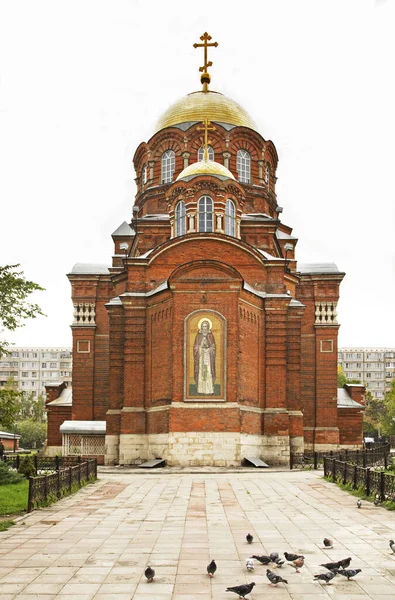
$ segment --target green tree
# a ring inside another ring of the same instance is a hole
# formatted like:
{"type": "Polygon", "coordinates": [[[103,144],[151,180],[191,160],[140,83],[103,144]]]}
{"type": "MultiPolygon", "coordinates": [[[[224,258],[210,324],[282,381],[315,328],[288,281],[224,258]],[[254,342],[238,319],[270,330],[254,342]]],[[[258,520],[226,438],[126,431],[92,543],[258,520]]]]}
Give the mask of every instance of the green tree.
{"type": "Polygon", "coordinates": [[[345,376],[342,368],[339,364],[338,366],[337,373],[338,384],[338,388],[343,388],[345,383],[347,382],[346,376],[345,376]]]}
{"type": "Polygon", "coordinates": [[[15,384],[12,378],[9,378],[5,386],[0,389],[0,425],[3,430],[11,430],[13,431],[16,419],[20,411],[20,405],[23,394],[16,389],[15,388],[15,384]]]}
{"type": "MultiPolygon", "coordinates": [[[[27,280],[24,276],[24,272],[17,269],[21,266],[18,264],[10,265],[0,266],[0,330],[5,330],[12,331],[24,325],[23,321],[29,318],[34,318],[43,314],[38,305],[27,302],[27,298],[33,291],[42,291],[45,289],[34,282],[27,280]]],[[[8,343],[4,340],[0,340],[0,355],[7,352],[8,343]]]]}
{"type": "Polygon", "coordinates": [[[46,423],[42,423],[36,422],[32,419],[26,419],[17,423],[16,427],[16,431],[21,437],[19,441],[20,447],[25,448],[41,448],[46,438],[47,431],[47,427],[46,423]]]}
{"type": "Polygon", "coordinates": [[[45,399],[41,393],[36,399],[32,392],[28,393],[24,392],[21,399],[20,404],[20,411],[17,420],[22,421],[27,419],[31,419],[36,422],[43,422],[46,420],[45,403],[45,399]]]}
{"type": "Polygon", "coordinates": [[[382,420],[382,430],[384,434],[388,436],[395,434],[395,420],[394,422],[395,414],[395,379],[392,379],[390,390],[385,394],[384,402],[385,408],[385,414],[382,420]]]}
{"type": "Polygon", "coordinates": [[[364,432],[371,434],[377,433],[382,427],[382,423],[387,413],[387,409],[384,401],[373,397],[371,392],[367,392],[365,397],[366,399],[366,407],[364,413],[364,422],[363,426],[364,432]]]}

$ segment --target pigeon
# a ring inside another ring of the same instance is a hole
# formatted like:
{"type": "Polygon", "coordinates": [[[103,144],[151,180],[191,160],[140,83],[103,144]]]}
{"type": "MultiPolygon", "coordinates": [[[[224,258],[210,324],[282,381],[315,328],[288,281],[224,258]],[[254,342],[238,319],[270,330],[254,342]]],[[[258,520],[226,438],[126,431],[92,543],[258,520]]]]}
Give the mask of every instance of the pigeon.
{"type": "Polygon", "coordinates": [[[215,560],[211,560],[210,564],[207,567],[207,572],[210,577],[213,577],[217,569],[217,564],[216,566],[215,560]]]}
{"type": "Polygon", "coordinates": [[[270,556],[263,555],[259,556],[257,555],[253,555],[249,558],[252,558],[258,560],[261,564],[266,565],[268,565],[271,561],[271,560],[270,556]]]}
{"type": "Polygon", "coordinates": [[[250,558],[247,558],[246,561],[246,570],[250,572],[254,570],[254,559],[250,558]]]}
{"type": "Polygon", "coordinates": [[[338,561],[339,563],[339,567],[342,569],[347,569],[349,566],[352,559],[353,558],[349,557],[348,558],[338,561]]]}
{"type": "Polygon", "coordinates": [[[332,540],[328,538],[324,538],[323,543],[325,547],[325,548],[330,549],[328,548],[333,548],[333,542],[332,540]]]}
{"type": "Polygon", "coordinates": [[[279,554],[277,552],[273,552],[270,554],[270,558],[272,562],[274,562],[279,558],[279,554]]]}
{"type": "Polygon", "coordinates": [[[297,573],[301,572],[299,570],[304,564],[304,560],[303,558],[299,558],[289,563],[289,564],[295,568],[295,572],[297,573]]]}
{"type": "Polygon", "coordinates": [[[247,543],[251,544],[253,540],[253,537],[249,532],[246,537],[246,539],[247,543]]]}
{"type": "Polygon", "coordinates": [[[361,508],[362,504],[362,502],[359,498],[357,501],[357,508],[361,508]]]}
{"type": "Polygon", "coordinates": [[[361,572],[361,569],[344,569],[338,571],[338,574],[340,574],[344,576],[349,580],[354,577],[359,573],[361,572]]]}
{"type": "Polygon", "coordinates": [[[278,567],[282,567],[285,561],[279,557],[274,560],[273,559],[274,564],[278,567]]]}
{"type": "Polygon", "coordinates": [[[329,585],[331,580],[336,576],[338,572],[337,570],[333,570],[328,572],[316,575],[314,575],[314,580],[322,581],[329,585]]]}
{"type": "Polygon", "coordinates": [[[394,540],[390,540],[389,543],[389,545],[393,553],[395,553],[395,544],[394,540]]]}
{"type": "Polygon", "coordinates": [[[374,505],[377,506],[380,504],[380,499],[377,497],[375,497],[374,501],[374,505]]]}
{"type": "Polygon", "coordinates": [[[321,566],[329,570],[330,571],[332,571],[340,568],[340,561],[336,561],[338,562],[332,562],[320,564],[320,566],[321,566]]]}
{"type": "Polygon", "coordinates": [[[155,572],[149,565],[145,570],[145,572],[144,573],[148,583],[152,582],[154,580],[155,572]]]}
{"type": "Polygon", "coordinates": [[[245,598],[246,595],[250,593],[255,585],[255,582],[253,582],[249,584],[239,585],[241,586],[227,587],[226,592],[231,591],[229,592],[233,592],[239,596],[239,598],[245,598]]]}
{"type": "Polygon", "coordinates": [[[298,554],[284,552],[284,555],[287,561],[290,562],[291,562],[300,558],[304,558],[304,556],[302,555],[296,555],[298,554]]]}
{"type": "Polygon", "coordinates": [[[301,554],[292,554],[292,552],[284,552],[285,559],[289,562],[291,562],[294,560],[298,560],[298,558],[303,558],[305,557],[301,554]]]}
{"type": "Polygon", "coordinates": [[[282,582],[283,583],[288,584],[288,581],[284,579],[280,576],[274,573],[269,569],[267,569],[266,574],[266,575],[270,582],[270,585],[276,585],[277,587],[277,584],[282,582]]]}

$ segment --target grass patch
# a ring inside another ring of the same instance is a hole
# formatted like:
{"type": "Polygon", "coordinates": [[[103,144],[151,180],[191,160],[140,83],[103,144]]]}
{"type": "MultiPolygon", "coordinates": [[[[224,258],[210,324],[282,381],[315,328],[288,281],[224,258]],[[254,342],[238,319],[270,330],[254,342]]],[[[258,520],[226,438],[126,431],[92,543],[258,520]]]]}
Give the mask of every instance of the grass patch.
{"type": "Polygon", "coordinates": [[[11,520],[6,520],[4,521],[0,521],[0,532],[5,531],[10,527],[16,524],[15,523],[15,522],[11,520]]]}
{"type": "Polygon", "coordinates": [[[20,482],[15,484],[10,484],[0,485],[0,515],[5,515],[21,513],[27,510],[28,494],[28,490],[29,484],[28,480],[25,479],[20,482]]]}
{"type": "MultiPolygon", "coordinates": [[[[335,483],[340,488],[354,496],[366,501],[373,503],[375,499],[375,495],[373,494],[368,497],[365,493],[365,489],[361,488],[354,489],[352,484],[348,483],[344,484],[341,475],[338,480],[334,482],[330,476],[324,476],[324,479],[332,483],[335,483]]],[[[385,502],[380,502],[379,506],[383,507],[391,511],[395,510],[395,501],[383,501],[385,502]]]]}

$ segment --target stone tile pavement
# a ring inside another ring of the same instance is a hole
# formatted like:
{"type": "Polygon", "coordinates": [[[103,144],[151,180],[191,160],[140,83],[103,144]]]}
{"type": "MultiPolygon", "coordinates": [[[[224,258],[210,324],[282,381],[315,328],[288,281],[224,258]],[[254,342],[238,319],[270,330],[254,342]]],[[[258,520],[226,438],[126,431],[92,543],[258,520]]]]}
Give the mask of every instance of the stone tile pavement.
{"type": "Polygon", "coordinates": [[[87,487],[53,506],[26,516],[14,527],[0,534],[0,599],[5,600],[212,600],[230,600],[238,596],[225,592],[226,586],[255,581],[256,586],[248,598],[254,600],[265,597],[277,599],[389,600],[395,596],[395,554],[391,554],[387,541],[395,538],[395,514],[365,502],[358,511],[355,498],[324,481],[320,472],[273,472],[263,471],[171,474],[159,470],[147,473],[107,472],[102,470],[99,483],[87,487]],[[284,550],[305,554],[305,565],[298,574],[288,564],[278,571],[290,583],[271,588],[266,577],[266,567],[257,564],[253,573],[246,572],[245,560],[251,553],[258,554],[284,550]],[[329,587],[313,581],[313,574],[325,571],[318,564],[352,556],[351,567],[363,569],[353,582],[337,575],[329,587]],[[213,557],[219,566],[216,576],[210,580],[206,573],[206,566],[213,557]],[[148,584],[142,572],[149,563],[156,571],[155,582],[148,584]],[[334,540],[334,549],[324,550],[322,540],[326,535],[334,540]],[[255,539],[251,546],[246,543],[245,536],[250,531],[255,539]]]}

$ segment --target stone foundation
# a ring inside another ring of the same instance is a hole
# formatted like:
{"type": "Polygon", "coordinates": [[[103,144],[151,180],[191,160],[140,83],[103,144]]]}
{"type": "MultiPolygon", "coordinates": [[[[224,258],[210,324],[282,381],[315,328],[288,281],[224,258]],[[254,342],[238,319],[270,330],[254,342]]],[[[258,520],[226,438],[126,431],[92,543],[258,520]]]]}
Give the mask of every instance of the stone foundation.
{"type": "MultiPolygon", "coordinates": [[[[121,434],[119,440],[119,459],[117,454],[118,442],[117,436],[106,436],[106,451],[105,464],[119,464],[123,465],[136,464],[155,458],[164,458],[169,466],[222,466],[227,467],[240,466],[244,457],[259,457],[271,465],[288,465],[290,458],[290,438],[286,436],[266,436],[235,433],[213,432],[172,432],[164,434],[121,434]]],[[[303,447],[303,440],[295,437],[292,441],[293,447],[303,447]]]]}

